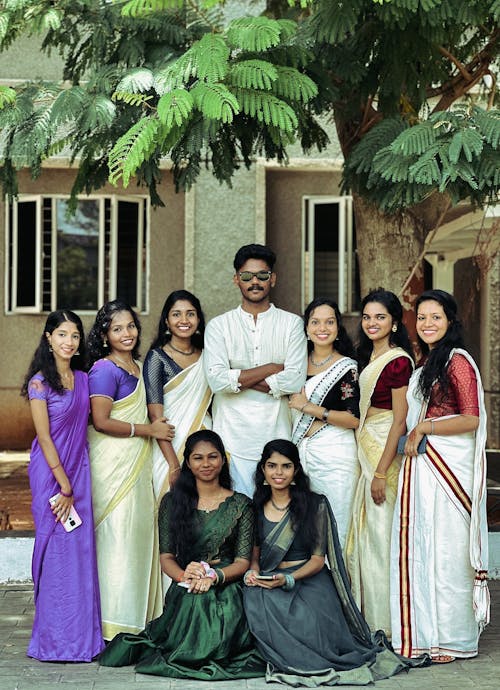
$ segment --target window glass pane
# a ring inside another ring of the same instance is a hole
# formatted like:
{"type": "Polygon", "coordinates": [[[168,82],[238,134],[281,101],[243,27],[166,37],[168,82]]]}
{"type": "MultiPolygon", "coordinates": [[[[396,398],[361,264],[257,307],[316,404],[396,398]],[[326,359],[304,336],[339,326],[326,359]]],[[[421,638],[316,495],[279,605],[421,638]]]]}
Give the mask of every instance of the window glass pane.
{"type": "Polygon", "coordinates": [[[118,201],[117,250],[117,276],[116,295],[134,307],[142,307],[137,304],[138,299],[137,292],[137,267],[138,235],[140,205],[136,202],[118,201]]]}
{"type": "Polygon", "coordinates": [[[314,209],[314,230],[315,236],[314,271],[314,297],[327,296],[338,301],[338,268],[339,249],[338,242],[339,220],[339,205],[335,203],[316,203],[314,209]]]}
{"type": "Polygon", "coordinates": [[[37,251],[36,238],[36,201],[18,202],[17,206],[18,214],[16,260],[17,258],[17,286],[15,286],[17,307],[32,307],[36,305],[36,255],[37,251]]]}
{"type": "Polygon", "coordinates": [[[99,204],[97,200],[79,200],[75,215],[66,216],[68,202],[59,198],[56,202],[57,208],[57,307],[75,310],[97,309],[98,285],[98,254],[99,232],[99,204]]]}

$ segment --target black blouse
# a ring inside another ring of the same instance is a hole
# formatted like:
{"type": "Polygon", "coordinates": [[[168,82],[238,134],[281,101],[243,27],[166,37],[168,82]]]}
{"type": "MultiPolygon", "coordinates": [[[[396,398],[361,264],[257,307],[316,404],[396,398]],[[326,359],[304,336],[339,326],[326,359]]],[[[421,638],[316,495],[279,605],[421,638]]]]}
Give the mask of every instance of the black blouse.
{"type": "MultiPolygon", "coordinates": [[[[360,415],[359,407],[360,395],[358,377],[358,373],[353,369],[351,369],[333,385],[323,400],[322,405],[329,410],[344,411],[348,411],[359,419],[360,415]]],[[[307,379],[313,378],[308,376],[307,379]]]]}

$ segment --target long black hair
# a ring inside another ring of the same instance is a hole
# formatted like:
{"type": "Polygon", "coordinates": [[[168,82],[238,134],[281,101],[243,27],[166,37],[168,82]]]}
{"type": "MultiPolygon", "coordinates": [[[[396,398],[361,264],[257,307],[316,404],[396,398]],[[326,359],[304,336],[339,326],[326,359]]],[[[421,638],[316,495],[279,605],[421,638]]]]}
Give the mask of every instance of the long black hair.
{"type": "Polygon", "coordinates": [[[210,442],[222,456],[223,463],[219,477],[219,483],[222,488],[231,489],[232,485],[224,445],[219,435],[211,430],[202,429],[191,434],[186,440],[183,456],[184,460],[179,476],[173,488],[161,501],[167,500],[171,502],[169,529],[170,537],[179,565],[185,566],[189,557],[190,547],[197,534],[196,510],[199,497],[195,478],[189,466],[189,458],[198,442],[210,442]]]}
{"type": "MultiPolygon", "coordinates": [[[[379,288],[366,295],[362,301],[361,310],[362,314],[367,304],[372,303],[380,303],[386,308],[393,320],[393,325],[396,325],[396,332],[390,331],[389,338],[389,343],[392,347],[397,346],[405,350],[414,362],[414,354],[407,330],[403,322],[403,309],[399,299],[393,292],[379,288]]],[[[358,342],[357,353],[360,370],[364,369],[369,362],[373,349],[373,343],[364,332],[360,323],[358,334],[358,342]]]]}
{"type": "Polygon", "coordinates": [[[271,498],[272,492],[270,487],[264,483],[265,478],[263,469],[267,460],[276,452],[286,457],[293,463],[295,471],[294,480],[295,484],[290,485],[290,514],[294,529],[300,529],[306,540],[311,543],[316,540],[316,533],[315,518],[320,499],[319,495],[311,491],[309,479],[305,473],[301,464],[298,449],[293,442],[283,439],[276,439],[266,443],[263,449],[261,458],[257,466],[255,474],[255,490],[253,498],[257,515],[262,511],[264,506],[271,498]]]}
{"type": "Polygon", "coordinates": [[[198,332],[193,335],[191,339],[193,346],[200,350],[203,349],[205,325],[205,319],[199,299],[193,294],[186,290],[182,289],[171,292],[168,296],[163,306],[159,321],[157,334],[151,345],[151,349],[163,347],[171,338],[171,334],[167,332],[166,321],[169,313],[177,301],[182,300],[189,302],[195,310],[199,319],[198,332]]]}
{"type": "Polygon", "coordinates": [[[425,358],[419,382],[419,388],[425,399],[429,398],[433,386],[436,382],[441,390],[441,394],[445,396],[448,390],[449,383],[448,374],[448,362],[450,353],[453,348],[465,348],[463,337],[462,325],[457,316],[458,309],[456,301],[452,295],[442,290],[434,289],[423,292],[416,302],[416,311],[418,315],[418,308],[423,302],[432,300],[440,304],[449,322],[447,331],[443,338],[436,343],[432,349],[417,335],[421,350],[425,358]]]}
{"type": "Polygon", "coordinates": [[[50,334],[66,321],[75,324],[79,332],[80,338],[78,353],[71,356],[70,367],[74,370],[86,370],[87,362],[87,355],[82,322],[79,316],[70,310],[57,310],[48,315],[43,332],[30,364],[21,389],[21,395],[27,398],[29,381],[37,372],[41,373],[49,386],[58,393],[62,393],[64,389],[48,339],[46,334],[50,334]]]}
{"type": "Polygon", "coordinates": [[[87,343],[89,354],[89,359],[91,367],[98,360],[110,354],[110,348],[103,346],[113,318],[118,312],[130,312],[138,332],[137,342],[132,352],[133,359],[138,359],[139,357],[141,326],[139,319],[136,313],[129,304],[119,298],[108,302],[101,307],[96,315],[95,321],[89,333],[87,343]]]}
{"type": "MultiPolygon", "coordinates": [[[[319,307],[325,305],[330,307],[334,311],[338,329],[338,334],[335,340],[334,345],[335,350],[345,356],[355,358],[355,352],[353,344],[342,322],[342,318],[337,303],[328,298],[322,297],[318,297],[309,303],[305,309],[303,318],[304,322],[304,329],[307,336],[308,323],[314,310],[319,307]]],[[[309,340],[307,342],[308,351],[311,352],[314,348],[314,344],[309,340]]]]}

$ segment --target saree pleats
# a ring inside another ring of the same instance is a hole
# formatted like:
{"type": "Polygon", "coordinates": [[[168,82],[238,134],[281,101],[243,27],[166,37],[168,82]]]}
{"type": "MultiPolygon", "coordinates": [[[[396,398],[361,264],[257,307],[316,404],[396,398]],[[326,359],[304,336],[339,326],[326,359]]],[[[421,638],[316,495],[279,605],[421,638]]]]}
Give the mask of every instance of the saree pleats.
{"type": "MultiPolygon", "coordinates": [[[[395,649],[408,656],[416,656],[424,651],[434,655],[446,654],[463,658],[475,656],[478,650],[478,640],[480,632],[489,619],[489,597],[485,577],[487,565],[487,538],[484,499],[485,462],[484,458],[485,424],[481,424],[476,433],[456,434],[452,436],[428,435],[425,452],[416,458],[405,457],[401,474],[392,537],[391,574],[391,608],[393,624],[393,640],[395,649]]],[[[418,395],[419,371],[411,379],[408,394],[409,403],[408,426],[414,428],[422,403],[418,395]]],[[[480,390],[480,419],[485,416],[482,394],[480,390]]],[[[458,351],[472,361],[466,352],[458,351]]]]}
{"type": "Polygon", "coordinates": [[[389,638],[391,633],[390,594],[390,557],[392,525],[401,460],[400,456],[396,456],[387,471],[386,488],[386,500],[380,505],[375,504],[371,496],[371,483],[377,466],[384,449],[393,419],[393,414],[390,410],[367,417],[371,397],[378,379],[386,365],[395,358],[404,356],[409,357],[402,348],[393,348],[366,367],[360,375],[360,425],[357,432],[358,456],[361,472],[353,503],[352,520],[346,546],[346,562],[351,581],[352,593],[371,630],[382,630],[389,638]]]}
{"type": "Polygon", "coordinates": [[[50,429],[51,437],[57,449],[60,461],[71,483],[76,507],[82,520],[82,525],[70,533],[66,532],[60,522],[56,523],[47,500],[61,489],[49,468],[37,438],[33,442],[28,470],[32,497],[32,509],[36,531],[32,565],[34,587],[35,611],[32,635],[27,652],[28,656],[44,661],[75,661],[88,662],[100,652],[103,646],[101,631],[99,589],[93,527],[90,471],[86,435],[86,423],[89,408],[87,375],[76,370],[74,391],[65,391],[63,395],[54,394],[55,402],[49,406],[50,429]]]}
{"type": "MultiPolygon", "coordinates": [[[[151,442],[142,438],[118,438],[103,434],[90,427],[89,435],[96,541],[101,598],[103,633],[105,639],[111,639],[118,631],[139,632],[147,622],[161,612],[161,588],[156,511],[152,483],[151,442]]],[[[135,391],[125,398],[114,403],[110,417],[136,423],[147,423],[145,393],[141,378],[135,391]]]]}

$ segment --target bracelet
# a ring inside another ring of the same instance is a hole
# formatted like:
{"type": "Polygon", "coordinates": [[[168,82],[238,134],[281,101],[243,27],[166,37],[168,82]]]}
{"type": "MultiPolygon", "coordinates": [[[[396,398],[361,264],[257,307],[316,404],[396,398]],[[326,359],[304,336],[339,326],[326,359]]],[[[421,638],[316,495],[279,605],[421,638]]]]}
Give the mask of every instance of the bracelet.
{"type": "Polygon", "coordinates": [[[214,568],[215,572],[218,578],[217,583],[219,585],[223,585],[225,582],[226,578],[225,574],[223,570],[219,568],[214,568]]]}
{"type": "Polygon", "coordinates": [[[430,419],[431,426],[431,430],[430,434],[433,435],[434,433],[434,419],[430,419]]]}
{"type": "Polygon", "coordinates": [[[243,576],[243,583],[248,586],[247,578],[253,573],[253,570],[249,569],[250,570],[247,570],[243,576]]]}
{"type": "Polygon", "coordinates": [[[130,432],[129,436],[130,438],[135,436],[135,424],[131,422],[130,423],[130,432]]]}
{"type": "Polygon", "coordinates": [[[53,471],[58,468],[62,464],[59,462],[53,467],[52,468],[49,464],[49,469],[50,467],[51,471],[53,471]]]}
{"type": "Polygon", "coordinates": [[[374,473],[374,477],[378,479],[383,479],[385,480],[387,475],[382,473],[381,473],[375,471],[374,473]]]}
{"type": "Polygon", "coordinates": [[[168,474],[173,473],[177,472],[181,470],[181,468],[180,466],[173,469],[171,469],[169,468],[168,472],[170,473],[168,474]]]}
{"type": "Polygon", "coordinates": [[[60,489],[59,493],[64,497],[68,498],[73,496],[73,492],[71,489],[70,493],[66,493],[61,490],[63,489],[60,489]]]}
{"type": "Polygon", "coordinates": [[[321,418],[324,422],[328,422],[328,417],[330,410],[329,410],[325,407],[321,418]]]}
{"type": "Polygon", "coordinates": [[[300,412],[303,413],[305,408],[309,401],[306,401],[300,409],[300,412]]]}
{"type": "Polygon", "coordinates": [[[185,574],[185,571],[182,571],[181,575],[177,578],[176,579],[177,583],[178,582],[184,581],[183,580],[185,574]]]}
{"type": "Polygon", "coordinates": [[[281,588],[285,591],[290,591],[294,588],[295,584],[295,579],[291,573],[288,573],[284,574],[285,579],[285,583],[283,584],[281,588]]]}

